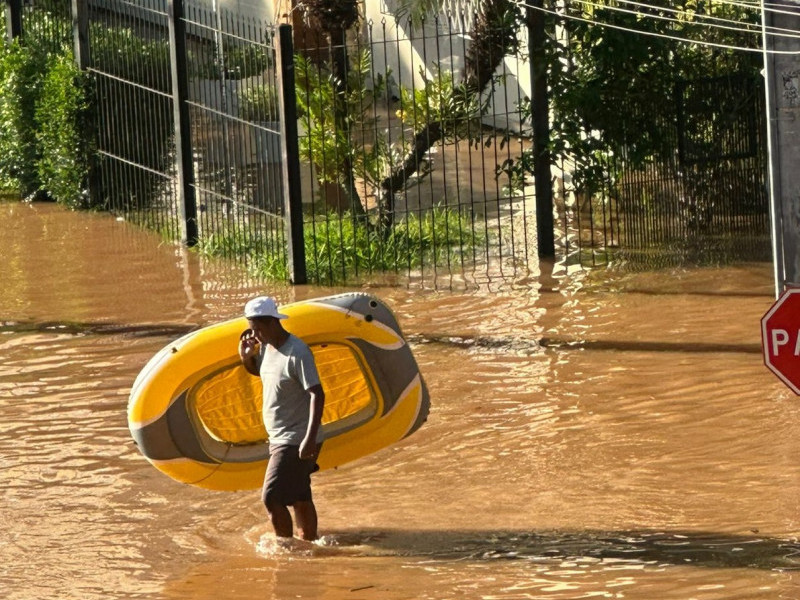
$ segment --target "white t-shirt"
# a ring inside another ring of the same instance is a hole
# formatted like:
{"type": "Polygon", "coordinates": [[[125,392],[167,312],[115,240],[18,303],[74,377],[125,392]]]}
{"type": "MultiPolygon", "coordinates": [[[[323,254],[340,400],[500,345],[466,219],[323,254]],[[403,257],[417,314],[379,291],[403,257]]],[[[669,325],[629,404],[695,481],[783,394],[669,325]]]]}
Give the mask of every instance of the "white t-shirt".
{"type": "Polygon", "coordinates": [[[263,388],[263,404],[262,413],[270,444],[283,444],[300,445],[307,432],[310,414],[310,396],[307,390],[320,383],[319,377],[312,353],[307,344],[291,333],[286,341],[278,350],[267,344],[262,346],[260,372],[263,388]]]}

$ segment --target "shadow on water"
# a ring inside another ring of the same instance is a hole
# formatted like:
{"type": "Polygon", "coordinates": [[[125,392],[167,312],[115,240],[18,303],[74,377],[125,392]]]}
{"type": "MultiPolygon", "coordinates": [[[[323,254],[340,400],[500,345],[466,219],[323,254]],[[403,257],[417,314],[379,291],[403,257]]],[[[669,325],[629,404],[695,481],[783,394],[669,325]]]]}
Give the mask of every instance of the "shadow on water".
{"type": "MultiPolygon", "coordinates": [[[[734,344],[691,342],[661,342],[606,340],[587,340],[547,337],[528,339],[462,335],[454,334],[416,333],[405,336],[411,344],[435,344],[467,349],[502,349],[519,354],[537,354],[549,348],[555,348],[563,350],[580,349],[607,351],[663,352],[730,353],[761,354],[762,348],[757,344],[734,344]]],[[[175,338],[199,329],[201,325],[165,324],[142,324],[138,325],[107,323],[77,322],[54,322],[0,321],[0,333],[51,333],[77,335],[126,335],[138,337],[160,337],[175,338]]]]}
{"type": "Polygon", "coordinates": [[[423,334],[407,335],[408,341],[420,344],[439,344],[463,348],[504,349],[526,354],[536,353],[548,348],[648,352],[688,352],[711,353],[762,353],[761,345],[756,344],[734,344],[691,342],[661,342],[606,340],[586,340],[546,337],[535,339],[519,339],[478,336],[423,334]]]}
{"type": "Polygon", "coordinates": [[[334,532],[331,537],[354,543],[360,540],[377,552],[414,557],[426,557],[433,560],[485,561],[504,560],[543,562],[595,561],[599,562],[624,561],[642,565],[665,566],[692,566],[704,568],[745,568],[782,571],[800,569],[800,542],[794,539],[781,539],[751,535],[737,535],[711,532],[637,531],[524,532],[502,531],[384,531],[334,532]]]}
{"type": "Polygon", "coordinates": [[[146,337],[175,337],[184,335],[199,328],[195,325],[169,324],[144,324],[138,325],[107,323],[77,322],[63,322],[47,321],[43,322],[21,321],[0,321],[0,334],[27,333],[45,333],[79,335],[128,335],[146,337]]]}

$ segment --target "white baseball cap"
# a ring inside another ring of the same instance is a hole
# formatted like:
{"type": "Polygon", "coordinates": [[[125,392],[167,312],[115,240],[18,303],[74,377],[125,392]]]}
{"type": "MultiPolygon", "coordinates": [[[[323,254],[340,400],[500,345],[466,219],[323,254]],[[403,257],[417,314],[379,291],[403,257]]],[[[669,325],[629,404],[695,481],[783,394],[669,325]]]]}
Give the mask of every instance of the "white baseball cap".
{"type": "Polygon", "coordinates": [[[247,318],[270,317],[281,319],[287,318],[289,316],[278,312],[277,305],[274,298],[266,296],[259,296],[248,301],[244,308],[244,316],[247,318]]]}

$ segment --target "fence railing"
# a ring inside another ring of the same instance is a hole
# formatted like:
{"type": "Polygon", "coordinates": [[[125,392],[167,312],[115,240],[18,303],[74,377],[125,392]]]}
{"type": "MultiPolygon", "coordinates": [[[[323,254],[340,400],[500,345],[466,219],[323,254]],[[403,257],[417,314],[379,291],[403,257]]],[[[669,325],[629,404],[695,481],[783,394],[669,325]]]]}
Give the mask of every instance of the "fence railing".
{"type": "MultiPolygon", "coordinates": [[[[390,17],[364,23],[357,32],[333,33],[305,27],[280,29],[256,15],[244,15],[186,0],[79,0],[69,3],[39,0],[23,4],[10,1],[7,33],[36,32],[36,38],[84,49],[79,61],[94,79],[97,158],[89,183],[96,204],[160,231],[168,238],[196,243],[201,252],[243,262],[260,275],[326,284],[417,279],[437,285],[465,285],[483,279],[517,277],[537,268],[537,207],[532,178],[509,169],[532,149],[532,133],[526,104],[531,93],[531,72],[527,54],[528,31],[517,31],[518,41],[504,50],[490,49],[476,60],[478,42],[465,25],[473,21],[454,14],[416,27],[390,17]]],[[[610,156],[605,180],[589,189],[576,187],[570,178],[580,157],[560,156],[552,167],[557,261],[593,267],[620,258],[662,264],[718,245],[728,257],[769,255],[762,106],[753,87],[753,103],[720,109],[738,118],[717,140],[752,133],[734,143],[739,154],[717,156],[714,161],[692,162],[692,152],[712,153],[697,145],[704,122],[719,123],[719,113],[702,116],[703,106],[692,107],[693,98],[720,96],[728,83],[708,81],[695,93],[690,83],[675,81],[676,103],[693,114],[675,125],[674,156],[633,167],[621,156],[610,156]]]]}

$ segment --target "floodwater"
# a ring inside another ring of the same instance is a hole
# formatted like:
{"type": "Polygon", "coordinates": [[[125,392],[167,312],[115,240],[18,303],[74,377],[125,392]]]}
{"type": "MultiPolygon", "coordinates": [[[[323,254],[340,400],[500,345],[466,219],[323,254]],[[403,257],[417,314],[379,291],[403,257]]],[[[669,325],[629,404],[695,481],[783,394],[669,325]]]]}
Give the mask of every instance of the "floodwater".
{"type": "MultiPolygon", "coordinates": [[[[7,600],[205,599],[541,599],[606,598],[681,600],[800,598],[800,401],[761,364],[758,321],[774,300],[769,264],[634,274],[548,275],[462,292],[373,287],[396,311],[429,386],[433,403],[428,424],[405,441],[364,459],[314,476],[322,541],[279,546],[272,536],[256,492],[211,492],[176,483],[148,464],[131,441],[126,422],[127,395],[138,371],[157,350],[188,330],[238,315],[245,300],[264,288],[106,215],[72,213],[50,205],[0,204],[0,595],[7,600]]],[[[268,290],[285,302],[343,290],[281,286],[268,290]]]]}

